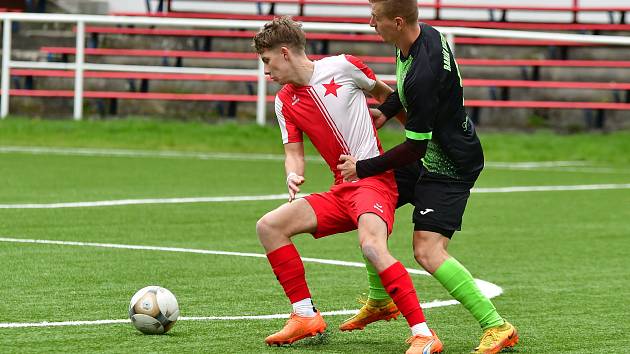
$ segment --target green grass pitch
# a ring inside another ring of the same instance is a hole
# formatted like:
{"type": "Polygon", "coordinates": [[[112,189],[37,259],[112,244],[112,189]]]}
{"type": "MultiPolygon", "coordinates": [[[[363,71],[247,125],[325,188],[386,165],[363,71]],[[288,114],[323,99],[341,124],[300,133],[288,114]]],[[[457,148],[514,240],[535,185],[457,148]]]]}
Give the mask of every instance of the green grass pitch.
{"type": "MultiPolygon", "coordinates": [[[[8,146],[46,146],[238,153],[282,154],[277,128],[143,122],[34,122],[14,118],[0,123],[0,238],[32,239],[168,247],[263,254],[255,233],[256,220],[283,200],[157,204],[41,209],[1,208],[12,204],[89,202],[107,200],[271,195],[285,193],[282,159],[185,157],[103,156],[3,151],[8,146]]],[[[327,334],[283,348],[266,348],[263,338],[283,326],[285,319],[182,320],[165,336],[144,336],[127,323],[8,328],[5,324],[126,319],[128,302],[136,290],[148,285],[162,285],[177,295],[182,317],[270,315],[290,312],[290,307],[265,258],[0,241],[0,353],[55,352],[358,353],[404,353],[408,329],[404,320],[372,324],[366,330],[343,334],[336,328],[346,316],[327,316],[327,334]]],[[[630,246],[630,188],[605,190],[473,193],[469,201],[462,231],[455,235],[448,250],[478,278],[500,286],[504,293],[492,300],[501,314],[518,327],[521,337],[515,353],[629,353],[628,289],[630,246]]],[[[548,134],[481,134],[488,162],[579,161],[571,166],[522,168],[489,164],[476,186],[480,188],[609,184],[630,184],[630,134],[559,136],[548,134]]],[[[355,298],[366,291],[366,276],[361,268],[306,262],[307,278],[317,307],[324,312],[359,308],[355,298]]],[[[481,333],[475,321],[460,304],[426,309],[427,321],[445,343],[445,353],[467,353],[477,344],[481,333]]],[[[316,241],[306,234],[294,240],[303,257],[362,262],[355,231],[316,241]]],[[[411,253],[411,207],[399,209],[390,244],[391,252],[408,267],[419,269],[411,253]]],[[[304,192],[325,191],[331,182],[330,173],[322,162],[308,161],[304,192]]],[[[451,299],[437,281],[427,276],[412,276],[421,302],[451,299]]],[[[403,136],[398,131],[383,133],[384,145],[391,146],[403,136]]]]}

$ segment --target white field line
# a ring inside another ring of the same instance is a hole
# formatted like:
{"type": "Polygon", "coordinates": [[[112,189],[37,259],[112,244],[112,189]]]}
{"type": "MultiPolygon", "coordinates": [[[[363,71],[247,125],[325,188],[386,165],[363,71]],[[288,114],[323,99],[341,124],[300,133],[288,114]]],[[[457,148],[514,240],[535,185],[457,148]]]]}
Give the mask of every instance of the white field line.
{"type": "Polygon", "coordinates": [[[546,186],[520,186],[506,187],[484,188],[474,188],[470,191],[473,193],[501,193],[524,192],[535,192],[558,191],[576,191],[599,190],[624,189],[630,189],[630,184],[595,184],[591,185],[568,185],[546,186]]]}
{"type": "MultiPolygon", "coordinates": [[[[7,146],[0,146],[0,153],[20,153],[69,156],[116,157],[120,157],[143,158],[147,157],[154,158],[182,158],[207,160],[211,159],[245,161],[264,161],[269,160],[280,161],[284,161],[284,155],[278,154],[235,153],[211,153],[191,152],[169,151],[136,150],[120,149],[77,148],[35,147],[7,146]]],[[[305,156],[305,160],[323,162],[323,159],[317,156],[305,156]]]]}
{"type": "MultiPolygon", "coordinates": [[[[7,204],[0,204],[0,209],[49,209],[68,208],[91,207],[121,206],[128,205],[157,204],[205,203],[231,202],[254,201],[283,200],[288,200],[288,194],[275,194],[273,195],[244,196],[208,197],[172,198],[129,199],[83,202],[49,203],[7,204]]],[[[592,185],[568,185],[546,186],[519,186],[505,187],[483,188],[472,188],[471,193],[497,193],[530,192],[565,191],[611,190],[612,189],[630,189],[630,184],[594,184],[592,185]]],[[[299,197],[304,197],[302,193],[299,197]]]]}
{"type": "MultiPolygon", "coordinates": [[[[113,319],[111,320],[98,320],[47,322],[48,321],[30,323],[26,322],[6,323],[0,323],[0,328],[17,328],[40,327],[53,327],[72,326],[95,325],[112,324],[131,323],[130,319],[113,319]]],[[[176,321],[217,321],[240,320],[259,320],[282,319],[289,318],[289,314],[272,314],[270,315],[232,316],[207,316],[179,317],[176,321]]],[[[440,301],[436,300],[428,303],[421,303],[423,309],[447,306],[459,304],[457,300],[450,300],[440,301]]],[[[356,309],[354,310],[323,311],[320,313],[324,316],[354,315],[359,312],[356,309]]]]}
{"type": "Polygon", "coordinates": [[[38,203],[18,204],[0,204],[0,209],[46,209],[67,208],[90,207],[118,206],[125,205],[158,204],[204,203],[223,202],[257,201],[288,199],[288,194],[276,194],[272,195],[248,196],[203,197],[173,198],[126,199],[84,202],[51,203],[43,204],[38,203]]]}
{"type": "Polygon", "coordinates": [[[487,162],[487,160],[484,164],[485,167],[497,168],[518,169],[531,169],[536,168],[559,167],[571,167],[588,166],[588,163],[580,161],[552,161],[530,162],[487,162]]]}
{"type": "MultiPolygon", "coordinates": [[[[556,168],[539,168],[535,171],[544,172],[561,172],[566,173],[569,172],[580,173],[607,174],[630,174],[630,169],[617,168],[607,167],[560,167],[556,168]]],[[[523,170],[518,168],[507,168],[507,170],[523,170]]]]}
{"type": "MultiPolygon", "coordinates": [[[[18,146],[0,146],[0,153],[20,153],[75,156],[131,157],[136,158],[141,157],[164,158],[179,158],[200,159],[204,160],[213,159],[253,161],[263,160],[284,161],[284,155],[280,154],[231,153],[211,153],[191,152],[115,149],[83,148],[61,147],[40,147],[18,146]]],[[[579,161],[545,161],[541,162],[518,162],[514,163],[498,162],[485,162],[486,168],[525,170],[545,168],[560,168],[588,166],[588,163],[579,161]]],[[[318,156],[305,156],[305,160],[323,162],[322,158],[318,156]]]]}
{"type": "MultiPolygon", "coordinates": [[[[263,254],[221,251],[198,249],[118,244],[83,242],[16,238],[0,237],[0,242],[15,243],[26,243],[105,248],[174,252],[202,254],[263,258],[267,257],[263,254]]],[[[0,328],[46,327],[109,324],[128,323],[128,319],[110,320],[76,321],[21,323],[0,323],[0,328]]],[[[272,314],[270,315],[232,316],[181,317],[177,320],[259,320],[288,318],[289,314],[272,314]]],[[[365,263],[302,257],[304,262],[351,267],[363,268],[365,263]]],[[[501,287],[483,280],[475,279],[482,293],[490,299],[500,295],[503,291],[501,287]]],[[[457,300],[435,300],[421,304],[423,308],[440,307],[459,304],[457,300]]],[[[345,315],[356,314],[358,310],[344,310],[321,312],[325,316],[345,315]]],[[[407,268],[410,274],[430,276],[428,272],[420,270],[407,268]]]]}

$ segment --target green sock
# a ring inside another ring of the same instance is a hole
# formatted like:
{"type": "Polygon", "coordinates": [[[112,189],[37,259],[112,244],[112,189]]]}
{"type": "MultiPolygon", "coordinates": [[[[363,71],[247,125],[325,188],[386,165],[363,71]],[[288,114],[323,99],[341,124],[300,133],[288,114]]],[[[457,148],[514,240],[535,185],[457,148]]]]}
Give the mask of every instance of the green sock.
{"type": "Polygon", "coordinates": [[[492,327],[502,325],[504,321],[490,300],[482,294],[469,271],[455,259],[451,257],[444,262],[435,272],[433,275],[449,292],[458,301],[468,310],[479,323],[483,330],[492,327]]]}
{"type": "Polygon", "coordinates": [[[368,260],[364,255],[364,260],[366,267],[368,279],[369,287],[368,300],[389,300],[390,298],[384,287],[381,282],[380,278],[377,271],[374,267],[368,260]]]}

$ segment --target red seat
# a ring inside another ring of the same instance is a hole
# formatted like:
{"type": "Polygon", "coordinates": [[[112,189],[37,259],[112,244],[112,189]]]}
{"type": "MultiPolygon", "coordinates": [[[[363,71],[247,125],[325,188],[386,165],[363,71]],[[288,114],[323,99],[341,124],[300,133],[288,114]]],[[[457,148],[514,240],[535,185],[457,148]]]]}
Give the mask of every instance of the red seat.
{"type": "MultiPolygon", "coordinates": [[[[630,90],[630,83],[604,82],[549,81],[515,80],[481,79],[468,78],[463,80],[464,86],[469,87],[512,87],[535,88],[556,88],[579,89],[610,90],[630,90]]],[[[219,75],[197,74],[130,72],[98,71],[84,71],[84,78],[132,79],[176,80],[201,81],[231,81],[256,82],[259,78],[255,75],[219,75]]],[[[16,76],[62,77],[69,78],[73,78],[75,75],[74,71],[62,70],[18,69],[11,69],[11,75],[16,76]]],[[[388,83],[395,83],[391,80],[384,80],[388,83]]]]}
{"type": "MultiPolygon", "coordinates": [[[[105,91],[84,91],[84,98],[101,98],[134,99],[177,100],[214,101],[257,102],[257,96],[253,95],[200,94],[198,93],[160,93],[105,91]]],[[[488,100],[466,100],[466,107],[522,108],[545,108],[568,109],[593,109],[616,110],[630,110],[630,103],[592,102],[558,101],[510,101],[488,100]]],[[[53,97],[70,98],[74,96],[74,91],[70,90],[34,90],[10,89],[10,95],[15,96],[40,97],[53,97]]],[[[266,102],[272,102],[275,100],[275,96],[266,96],[266,102]]],[[[374,104],[377,102],[370,98],[369,103],[374,104]]]]}
{"type": "MultiPolygon", "coordinates": [[[[101,27],[87,26],[86,33],[115,34],[177,36],[187,36],[237,38],[244,38],[249,39],[253,38],[256,33],[255,31],[235,30],[211,30],[189,29],[163,29],[141,28],[101,27]]],[[[482,45],[525,46],[594,46],[602,44],[583,43],[555,40],[541,40],[498,38],[487,38],[465,37],[457,36],[454,40],[455,44],[482,45]]],[[[382,42],[382,38],[376,34],[323,33],[321,32],[310,32],[306,34],[307,40],[327,40],[357,42],[374,42],[378,43],[382,42]]]]}
{"type": "MultiPolygon", "coordinates": [[[[630,68],[630,60],[626,61],[594,60],[561,60],[539,59],[495,59],[473,58],[458,58],[457,61],[460,66],[483,66],[493,67],[500,66],[504,67],[513,66],[556,67],[595,67],[630,68]]],[[[131,56],[180,57],[214,59],[230,59],[253,60],[257,60],[257,54],[252,52],[228,52],[214,51],[210,52],[192,51],[163,50],[98,48],[85,48],[86,55],[131,56]]],[[[73,47],[42,47],[40,50],[45,53],[74,55],[77,50],[73,47]]],[[[394,56],[374,56],[356,55],[361,59],[367,63],[394,63],[394,56]]],[[[309,59],[318,60],[329,55],[310,54],[309,59]]]]}
{"type": "MultiPolygon", "coordinates": [[[[571,31],[630,31],[630,24],[626,23],[584,23],[530,22],[489,21],[469,20],[439,19],[423,19],[422,21],[434,26],[451,27],[461,27],[503,29],[536,30],[571,31]]],[[[190,18],[220,19],[231,20],[248,20],[269,21],[277,16],[271,15],[239,14],[235,13],[195,12],[144,13],[131,12],[118,12],[113,15],[126,16],[144,16],[157,17],[190,18]]],[[[369,23],[369,17],[327,16],[292,16],[296,21],[307,22],[361,23],[365,24],[369,23]]]]}

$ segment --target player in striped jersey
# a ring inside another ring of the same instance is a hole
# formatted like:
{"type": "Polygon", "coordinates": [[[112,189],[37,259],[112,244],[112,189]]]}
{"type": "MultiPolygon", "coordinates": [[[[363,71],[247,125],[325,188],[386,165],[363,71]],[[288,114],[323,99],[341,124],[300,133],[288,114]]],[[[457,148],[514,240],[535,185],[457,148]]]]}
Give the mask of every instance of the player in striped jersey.
{"type": "MultiPolygon", "coordinates": [[[[310,233],[316,238],[358,229],[359,241],[364,256],[378,272],[380,280],[411,328],[412,338],[422,336],[426,342],[427,353],[439,353],[443,347],[437,336],[428,328],[410,277],[406,269],[387,250],[387,239],[394,223],[394,212],[398,196],[393,171],[388,171],[354,182],[344,182],[337,166],[339,155],[348,154],[366,159],[379,156],[382,151],[367,105],[365,91],[381,101],[391,93],[392,89],[377,79],[371,69],[354,57],[346,55],[333,56],[317,61],[310,61],[304,51],[305,37],[300,25],[285,16],[267,23],[254,39],[254,46],[265,66],[265,72],[275,81],[285,86],[276,95],[275,108],[285,150],[286,181],[289,193],[289,202],[266,214],[257,222],[257,232],[275,274],[292,304],[293,311],[284,328],[265,339],[268,345],[282,345],[323,332],[327,325],[313,305],[305,277],[303,264],[291,238],[299,233],[310,233]],[[312,194],[303,198],[296,198],[300,185],[304,183],[304,161],[303,134],[306,134],[329,166],[334,178],[333,185],[328,192],[312,194]]],[[[408,353],[423,353],[410,347],[408,353]]]]}

